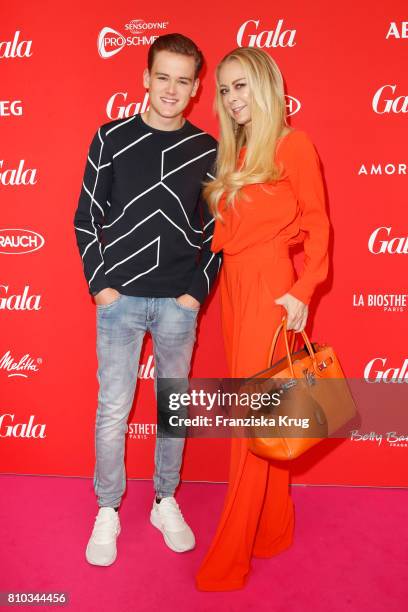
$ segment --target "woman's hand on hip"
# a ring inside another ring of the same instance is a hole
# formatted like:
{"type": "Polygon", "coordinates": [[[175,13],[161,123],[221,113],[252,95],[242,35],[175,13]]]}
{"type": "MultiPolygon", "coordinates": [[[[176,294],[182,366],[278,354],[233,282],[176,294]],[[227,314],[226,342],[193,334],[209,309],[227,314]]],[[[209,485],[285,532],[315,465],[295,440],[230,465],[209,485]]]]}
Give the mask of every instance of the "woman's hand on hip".
{"type": "Polygon", "coordinates": [[[275,300],[275,304],[281,305],[287,310],[287,329],[290,330],[292,329],[296,332],[301,332],[305,328],[308,316],[308,306],[298,299],[293,296],[289,293],[286,293],[275,300]]]}

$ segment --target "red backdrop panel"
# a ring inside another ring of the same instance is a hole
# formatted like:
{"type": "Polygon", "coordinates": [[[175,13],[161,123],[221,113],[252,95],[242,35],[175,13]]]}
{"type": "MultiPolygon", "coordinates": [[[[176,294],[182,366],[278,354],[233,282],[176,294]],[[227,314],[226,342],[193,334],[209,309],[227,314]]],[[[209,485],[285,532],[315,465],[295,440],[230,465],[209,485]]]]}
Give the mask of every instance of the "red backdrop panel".
{"type": "MultiPolygon", "coordinates": [[[[143,111],[149,102],[140,80],[151,38],[165,32],[181,32],[193,38],[204,51],[207,63],[198,100],[188,112],[191,120],[217,137],[217,124],[213,115],[214,69],[219,59],[236,45],[258,45],[274,56],[284,74],[292,126],[306,130],[316,144],[324,169],[332,227],[330,276],[312,303],[309,328],[313,339],[333,344],[348,376],[377,378],[384,385],[389,367],[400,371],[406,359],[407,318],[406,131],[408,104],[407,52],[408,38],[406,2],[391,0],[377,9],[368,1],[329,5],[325,2],[259,2],[255,8],[240,0],[232,6],[211,1],[186,12],[185,2],[158,3],[135,14],[134,2],[120,0],[111,6],[95,2],[71,2],[68,11],[60,14],[58,3],[21,1],[9,7],[0,24],[1,126],[0,173],[1,212],[0,227],[0,430],[1,472],[90,476],[93,472],[96,399],[95,308],[88,294],[75,242],[72,223],[90,139],[100,123],[143,111]],[[384,299],[394,294],[396,306],[384,307],[384,299]]],[[[326,441],[293,465],[293,482],[308,483],[407,486],[408,478],[407,444],[338,441],[326,441]]],[[[152,476],[155,413],[151,369],[151,344],[147,340],[142,358],[139,386],[129,421],[126,458],[129,477],[152,476]]],[[[199,377],[226,376],[217,290],[201,314],[192,374],[199,377]]],[[[226,480],[228,472],[228,442],[223,440],[188,440],[182,477],[200,480],[226,480]]]]}

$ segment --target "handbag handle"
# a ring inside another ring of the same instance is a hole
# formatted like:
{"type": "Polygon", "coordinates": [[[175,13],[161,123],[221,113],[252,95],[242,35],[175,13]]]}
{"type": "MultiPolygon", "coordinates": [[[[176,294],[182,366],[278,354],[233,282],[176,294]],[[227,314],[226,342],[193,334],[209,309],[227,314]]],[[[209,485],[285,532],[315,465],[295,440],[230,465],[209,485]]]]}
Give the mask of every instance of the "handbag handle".
{"type": "MultiPolygon", "coordinates": [[[[277,328],[274,336],[268,358],[268,363],[270,367],[277,342],[280,333],[283,328],[285,345],[287,356],[289,366],[292,378],[295,378],[292,359],[291,355],[293,351],[294,342],[294,338],[295,334],[293,334],[291,348],[289,348],[288,338],[287,321],[286,316],[277,328]]],[[[312,360],[314,370],[317,375],[320,375],[319,370],[317,366],[317,362],[315,352],[309,339],[305,331],[302,331],[301,333],[304,340],[309,353],[312,360]]]]}

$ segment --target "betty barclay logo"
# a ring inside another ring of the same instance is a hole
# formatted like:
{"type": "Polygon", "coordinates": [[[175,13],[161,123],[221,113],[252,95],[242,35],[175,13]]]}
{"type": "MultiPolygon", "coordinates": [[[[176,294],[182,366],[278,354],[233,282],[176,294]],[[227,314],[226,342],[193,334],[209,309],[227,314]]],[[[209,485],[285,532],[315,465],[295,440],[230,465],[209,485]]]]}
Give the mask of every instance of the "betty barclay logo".
{"type": "Polygon", "coordinates": [[[354,430],[350,432],[350,438],[352,442],[375,442],[379,446],[385,441],[389,446],[394,447],[408,447],[408,435],[402,435],[397,432],[391,432],[381,433],[371,432],[362,434],[358,430],[354,430]]]}
{"type": "Polygon", "coordinates": [[[14,414],[7,413],[5,414],[0,414],[0,438],[46,438],[46,424],[41,424],[35,423],[35,415],[30,415],[28,422],[21,423],[17,422],[14,414]]]}
{"type": "Polygon", "coordinates": [[[14,228],[12,229],[4,229],[0,228],[0,254],[9,255],[18,255],[31,253],[40,249],[45,245],[45,239],[40,234],[31,230],[14,228]]]}
{"type": "Polygon", "coordinates": [[[352,303],[353,307],[373,309],[380,309],[384,312],[405,312],[407,308],[408,293],[390,294],[353,293],[352,303]]]}
{"type": "Polygon", "coordinates": [[[140,46],[151,45],[156,39],[161,34],[168,28],[169,21],[145,21],[141,19],[133,19],[123,27],[131,35],[124,35],[117,31],[109,27],[104,27],[99,33],[97,43],[98,53],[103,59],[107,59],[117,54],[126,46],[140,46]]]}
{"type": "Polygon", "coordinates": [[[27,378],[32,374],[37,373],[42,363],[42,358],[33,358],[27,353],[18,360],[13,357],[10,351],[7,351],[0,359],[0,370],[6,373],[8,378],[17,377],[27,378]]]}
{"type": "Polygon", "coordinates": [[[157,431],[157,423],[129,423],[127,427],[127,434],[129,439],[148,439],[148,438],[156,435],[157,431]]]}
{"type": "Polygon", "coordinates": [[[238,30],[236,39],[238,47],[254,47],[263,48],[292,47],[296,45],[295,41],[296,29],[285,28],[283,19],[279,19],[273,29],[262,29],[260,20],[251,19],[244,22],[238,30]]]}

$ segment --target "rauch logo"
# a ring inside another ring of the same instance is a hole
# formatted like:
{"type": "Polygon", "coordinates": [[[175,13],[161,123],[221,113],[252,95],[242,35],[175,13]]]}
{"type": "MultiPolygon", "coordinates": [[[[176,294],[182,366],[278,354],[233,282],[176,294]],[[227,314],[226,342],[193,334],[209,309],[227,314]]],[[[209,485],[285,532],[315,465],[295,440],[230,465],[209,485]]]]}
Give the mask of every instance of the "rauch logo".
{"type": "Polygon", "coordinates": [[[13,255],[17,254],[17,255],[30,253],[40,249],[44,246],[45,240],[40,234],[31,230],[21,229],[16,228],[4,229],[0,229],[0,254],[13,255]]]}

